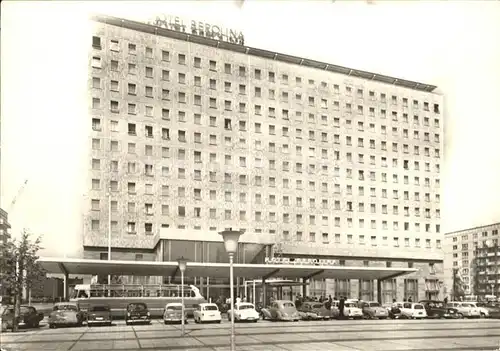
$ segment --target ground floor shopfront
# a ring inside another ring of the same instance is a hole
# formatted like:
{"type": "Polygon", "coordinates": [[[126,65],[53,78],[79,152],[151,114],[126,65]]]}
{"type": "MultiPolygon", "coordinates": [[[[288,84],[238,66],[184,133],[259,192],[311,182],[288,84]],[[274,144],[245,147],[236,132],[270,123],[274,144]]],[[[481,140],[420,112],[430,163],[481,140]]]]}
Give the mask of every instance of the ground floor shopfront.
{"type": "MultiPolygon", "coordinates": [[[[340,257],[333,255],[312,256],[305,253],[300,255],[274,252],[272,244],[264,243],[240,242],[233,262],[240,264],[265,264],[267,259],[275,257],[286,258],[291,262],[297,259],[322,259],[334,266],[357,267],[402,268],[417,269],[414,273],[381,281],[381,289],[377,289],[377,279],[316,279],[312,276],[305,285],[301,279],[284,276],[278,272],[267,278],[267,297],[294,299],[298,294],[310,296],[331,296],[390,302],[394,299],[400,301],[410,298],[414,301],[425,299],[442,299],[448,295],[443,283],[443,261],[414,261],[410,259],[391,260],[361,257],[340,257]],[[277,285],[268,283],[272,280],[286,281],[277,285]]],[[[153,250],[116,249],[112,250],[112,259],[142,261],[174,262],[182,256],[190,262],[205,263],[228,263],[228,257],[221,241],[161,239],[153,250]]],[[[224,277],[212,277],[207,276],[187,276],[185,282],[197,286],[207,298],[216,299],[222,296],[229,296],[229,279],[224,277]]],[[[158,284],[179,283],[180,276],[147,277],[123,275],[115,278],[126,284],[158,284]]],[[[235,276],[235,295],[253,300],[253,279],[235,276]]],[[[85,247],[84,258],[107,260],[107,248],[85,247]]],[[[262,298],[261,283],[256,283],[255,292],[257,301],[262,298]]],[[[101,276],[100,280],[107,280],[107,276],[101,276]]]]}

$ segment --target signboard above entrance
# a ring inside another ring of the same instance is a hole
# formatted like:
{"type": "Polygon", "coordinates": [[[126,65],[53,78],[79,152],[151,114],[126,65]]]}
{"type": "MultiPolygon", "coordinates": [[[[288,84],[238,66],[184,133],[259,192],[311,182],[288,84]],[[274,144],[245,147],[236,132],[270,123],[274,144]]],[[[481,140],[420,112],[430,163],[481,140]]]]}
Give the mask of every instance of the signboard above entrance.
{"type": "Polygon", "coordinates": [[[244,37],[242,32],[237,30],[224,28],[224,27],[194,20],[189,20],[181,18],[177,16],[166,15],[156,16],[156,18],[148,22],[148,24],[167,29],[205,37],[208,38],[237,44],[244,45],[244,37]]]}
{"type": "Polygon", "coordinates": [[[328,266],[332,266],[337,264],[338,262],[337,260],[327,259],[323,259],[301,258],[296,258],[274,257],[271,258],[266,256],[265,261],[266,264],[273,264],[296,265],[305,265],[328,266]]]}

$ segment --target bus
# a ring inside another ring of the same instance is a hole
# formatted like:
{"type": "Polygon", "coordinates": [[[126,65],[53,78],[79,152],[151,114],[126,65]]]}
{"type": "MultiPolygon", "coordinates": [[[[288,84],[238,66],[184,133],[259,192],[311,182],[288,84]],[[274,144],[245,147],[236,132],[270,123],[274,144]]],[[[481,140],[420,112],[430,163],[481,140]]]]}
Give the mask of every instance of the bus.
{"type": "MultiPolygon", "coordinates": [[[[181,286],[174,284],[157,284],[151,285],[129,284],[76,284],[69,301],[77,302],[82,311],[87,311],[90,304],[106,304],[110,306],[111,312],[113,317],[121,317],[125,316],[127,304],[141,302],[146,304],[153,318],[162,317],[164,309],[166,304],[176,302],[181,303],[181,286]]],[[[191,316],[197,304],[208,302],[201,294],[199,289],[192,285],[185,285],[183,290],[184,294],[184,303],[186,312],[191,316]]]]}

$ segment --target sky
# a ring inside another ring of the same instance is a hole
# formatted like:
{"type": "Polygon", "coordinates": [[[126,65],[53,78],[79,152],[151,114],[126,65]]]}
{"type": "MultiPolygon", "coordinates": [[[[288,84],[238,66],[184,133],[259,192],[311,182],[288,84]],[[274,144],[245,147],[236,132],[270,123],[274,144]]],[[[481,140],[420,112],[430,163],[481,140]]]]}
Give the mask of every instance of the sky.
{"type": "Polygon", "coordinates": [[[445,159],[442,168],[442,229],[446,232],[500,222],[500,103],[500,1],[375,1],[375,6],[354,0],[320,1],[277,1],[247,0],[241,9],[232,1],[196,1],[111,2],[3,1],[1,5],[1,207],[8,211],[14,236],[24,228],[43,236],[44,255],[77,256],[81,252],[82,208],[86,167],[81,161],[89,144],[82,130],[87,127],[87,51],[90,44],[91,26],[87,20],[89,13],[99,13],[145,22],[159,14],[171,14],[243,30],[246,45],[431,84],[438,86],[437,92],[445,96],[445,159]],[[14,206],[9,206],[26,178],[29,182],[14,206]]]}

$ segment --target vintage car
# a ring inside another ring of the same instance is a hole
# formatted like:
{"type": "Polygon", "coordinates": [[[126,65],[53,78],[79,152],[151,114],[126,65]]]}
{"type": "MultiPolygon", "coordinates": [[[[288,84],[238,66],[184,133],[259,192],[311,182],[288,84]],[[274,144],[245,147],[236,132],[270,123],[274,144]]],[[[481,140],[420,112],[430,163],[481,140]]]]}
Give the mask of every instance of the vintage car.
{"type": "Polygon", "coordinates": [[[315,320],[330,319],[330,313],[322,303],[312,301],[304,301],[297,310],[299,315],[302,320],[315,320]]]}
{"type": "Polygon", "coordinates": [[[478,308],[467,302],[460,302],[454,301],[447,304],[450,307],[457,309],[458,318],[479,318],[480,316],[480,312],[478,308]]]}
{"type": "Polygon", "coordinates": [[[251,303],[245,302],[241,302],[235,304],[234,312],[230,308],[227,312],[228,318],[230,321],[234,313],[234,317],[235,321],[246,321],[257,322],[260,318],[259,313],[256,311],[255,306],[251,303]]]}
{"type": "MultiPolygon", "coordinates": [[[[165,324],[172,323],[182,323],[182,304],[180,303],[170,303],[165,306],[163,317],[163,319],[165,324]]],[[[184,320],[187,325],[187,323],[188,315],[186,309],[184,315],[184,320]]]]}
{"type": "Polygon", "coordinates": [[[54,304],[52,311],[50,312],[48,320],[49,328],[56,328],[62,326],[81,326],[84,319],[84,315],[82,311],[81,312],[78,303],[68,302],[62,302],[54,304]]]}
{"type": "Polygon", "coordinates": [[[218,307],[215,303],[201,303],[195,307],[193,314],[195,323],[199,323],[212,322],[221,323],[221,314],[218,307]]]}
{"type": "Polygon", "coordinates": [[[344,305],[344,317],[356,319],[361,319],[364,317],[363,314],[362,309],[358,307],[358,303],[353,301],[346,301],[344,305]]]}
{"type": "MultiPolygon", "coordinates": [[[[363,314],[362,310],[358,306],[358,300],[354,299],[350,300],[346,300],[344,304],[344,318],[362,319],[363,318],[363,314]]],[[[341,301],[335,300],[332,303],[332,308],[338,309],[339,311],[339,317],[340,315],[340,310],[339,306],[341,301]]]]}
{"type": "Polygon", "coordinates": [[[387,309],[388,310],[389,318],[394,319],[399,319],[401,316],[401,309],[403,306],[404,302],[395,302],[388,304],[389,305],[387,309]]]}
{"type": "Polygon", "coordinates": [[[427,314],[428,318],[441,318],[452,319],[459,318],[458,310],[452,307],[446,305],[443,301],[433,300],[422,300],[418,302],[423,304],[427,314]]]}
{"type": "Polygon", "coordinates": [[[491,318],[500,318],[500,306],[495,306],[494,304],[484,303],[472,303],[470,304],[475,304],[479,309],[482,317],[491,318]]]}
{"type": "Polygon", "coordinates": [[[126,325],[137,323],[142,323],[147,324],[151,323],[151,316],[147,306],[145,303],[140,303],[136,302],[134,303],[130,303],[127,305],[125,319],[126,325]]]}
{"type": "Polygon", "coordinates": [[[424,305],[421,303],[404,302],[402,307],[400,308],[401,314],[400,318],[411,319],[422,319],[427,318],[427,313],[424,305]]]}
{"type": "MultiPolygon", "coordinates": [[[[44,317],[44,315],[42,312],[38,312],[34,307],[30,306],[26,306],[22,305],[20,308],[20,313],[18,325],[19,328],[37,328],[44,317]]],[[[0,311],[1,315],[2,330],[12,329],[14,321],[14,306],[10,305],[4,305],[0,311]]]]}
{"type": "Polygon", "coordinates": [[[293,302],[289,300],[275,300],[271,305],[266,308],[262,308],[263,319],[273,320],[290,321],[300,321],[300,316],[293,302]]]}
{"type": "Polygon", "coordinates": [[[386,319],[390,316],[386,308],[382,307],[379,302],[370,301],[366,302],[364,301],[359,303],[359,305],[362,310],[363,314],[365,318],[374,319],[376,318],[381,319],[386,319]]]}
{"type": "Polygon", "coordinates": [[[91,305],[88,307],[87,314],[87,325],[89,326],[95,324],[108,325],[112,325],[112,319],[110,305],[100,304],[91,305]]]}

